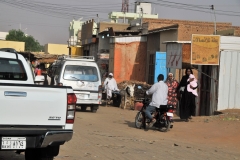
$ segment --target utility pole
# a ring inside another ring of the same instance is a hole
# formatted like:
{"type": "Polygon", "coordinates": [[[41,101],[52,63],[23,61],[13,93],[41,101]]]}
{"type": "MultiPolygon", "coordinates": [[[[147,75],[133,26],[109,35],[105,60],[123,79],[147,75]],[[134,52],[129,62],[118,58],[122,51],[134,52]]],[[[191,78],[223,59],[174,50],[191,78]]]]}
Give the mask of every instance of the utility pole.
{"type": "Polygon", "coordinates": [[[97,13],[97,23],[99,23],[99,17],[97,13]]]}
{"type": "Polygon", "coordinates": [[[141,12],[141,27],[142,29],[143,17],[143,8],[140,8],[141,12]]]}
{"type": "Polygon", "coordinates": [[[214,7],[214,5],[211,5],[211,9],[213,10],[214,16],[214,33],[216,36],[216,17],[214,7]]]}
{"type": "Polygon", "coordinates": [[[121,10],[124,14],[123,24],[124,23],[125,23],[126,20],[125,15],[126,17],[126,12],[130,11],[129,10],[129,0],[122,0],[122,10],[121,10]]]}

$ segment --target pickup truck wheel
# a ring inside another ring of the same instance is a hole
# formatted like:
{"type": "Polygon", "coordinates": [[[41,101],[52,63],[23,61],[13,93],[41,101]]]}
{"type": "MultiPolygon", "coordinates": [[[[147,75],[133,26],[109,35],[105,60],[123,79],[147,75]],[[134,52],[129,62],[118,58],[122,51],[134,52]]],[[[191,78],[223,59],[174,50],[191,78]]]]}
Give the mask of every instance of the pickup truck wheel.
{"type": "Polygon", "coordinates": [[[99,105],[95,105],[91,106],[91,111],[92,113],[96,113],[98,108],[99,108],[99,105]]]}
{"type": "Polygon", "coordinates": [[[25,152],[25,160],[52,160],[55,158],[53,156],[43,157],[41,155],[41,150],[39,149],[27,149],[25,152]]]}
{"type": "Polygon", "coordinates": [[[50,146],[46,148],[39,148],[31,149],[27,149],[25,152],[25,160],[53,160],[55,155],[56,156],[57,156],[59,152],[59,146],[50,146]]]}
{"type": "Polygon", "coordinates": [[[81,106],[81,111],[86,111],[87,106],[86,108],[86,106],[81,106]]]}

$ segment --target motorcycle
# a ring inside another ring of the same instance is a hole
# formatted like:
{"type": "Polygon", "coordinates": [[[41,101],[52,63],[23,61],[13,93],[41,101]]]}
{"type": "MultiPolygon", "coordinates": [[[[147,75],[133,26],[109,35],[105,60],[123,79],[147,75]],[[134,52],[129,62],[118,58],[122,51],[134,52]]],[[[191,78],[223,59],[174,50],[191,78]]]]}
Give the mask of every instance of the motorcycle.
{"type": "Polygon", "coordinates": [[[107,95],[106,91],[103,91],[102,94],[102,99],[106,101],[106,103],[110,104],[110,102],[112,99],[113,104],[112,105],[116,107],[119,107],[121,103],[121,96],[120,91],[112,91],[112,95],[111,99],[109,99],[107,99],[107,95]]]}
{"type": "MultiPolygon", "coordinates": [[[[156,123],[152,126],[157,128],[162,132],[166,132],[172,128],[173,128],[173,113],[174,107],[171,105],[160,105],[160,107],[158,108],[156,108],[155,112],[151,113],[153,117],[157,118],[156,119],[156,123]]],[[[151,102],[149,98],[146,97],[146,91],[144,91],[141,87],[142,86],[138,86],[138,89],[142,89],[145,93],[144,94],[144,98],[143,98],[138,101],[140,106],[140,107],[137,108],[141,108],[137,114],[135,118],[135,127],[140,129],[142,128],[147,129],[146,125],[147,126],[151,122],[149,118],[145,115],[145,111],[148,106],[149,106],[150,102],[151,102]]]]}

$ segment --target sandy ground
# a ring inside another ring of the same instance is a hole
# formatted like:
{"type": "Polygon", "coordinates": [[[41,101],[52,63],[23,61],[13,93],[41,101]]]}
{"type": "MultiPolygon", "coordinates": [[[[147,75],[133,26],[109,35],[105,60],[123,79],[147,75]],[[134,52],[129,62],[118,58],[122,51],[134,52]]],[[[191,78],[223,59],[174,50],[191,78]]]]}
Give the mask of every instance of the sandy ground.
{"type": "MultiPolygon", "coordinates": [[[[240,159],[240,110],[231,110],[223,111],[224,114],[207,117],[195,117],[189,122],[180,121],[178,117],[175,117],[174,127],[169,132],[163,133],[153,129],[146,131],[135,128],[134,120],[137,111],[125,110],[109,106],[110,107],[101,106],[97,113],[92,113],[89,111],[85,112],[77,111],[74,127],[74,135],[72,140],[61,146],[60,154],[54,159],[59,160],[77,160],[81,159],[92,160],[99,159],[103,160],[107,159],[112,160],[124,159],[128,160],[143,159],[160,159],[201,160],[203,159],[216,160],[222,159],[227,160],[234,160],[240,159]]],[[[0,152],[0,160],[24,160],[24,154],[17,155],[13,152],[0,152]]]]}

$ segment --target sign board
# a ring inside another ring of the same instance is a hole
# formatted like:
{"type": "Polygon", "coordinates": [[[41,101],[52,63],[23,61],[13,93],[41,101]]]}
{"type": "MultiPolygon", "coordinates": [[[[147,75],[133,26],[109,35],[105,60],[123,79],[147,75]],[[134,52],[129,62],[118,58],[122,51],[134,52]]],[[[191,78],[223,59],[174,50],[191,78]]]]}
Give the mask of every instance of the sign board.
{"type": "Polygon", "coordinates": [[[180,43],[167,43],[167,68],[171,68],[180,69],[182,68],[182,44],[180,43]]]}
{"type": "Polygon", "coordinates": [[[219,65],[219,61],[220,43],[220,36],[216,35],[194,35],[193,33],[192,37],[191,56],[191,64],[200,65],[219,65]]]}

